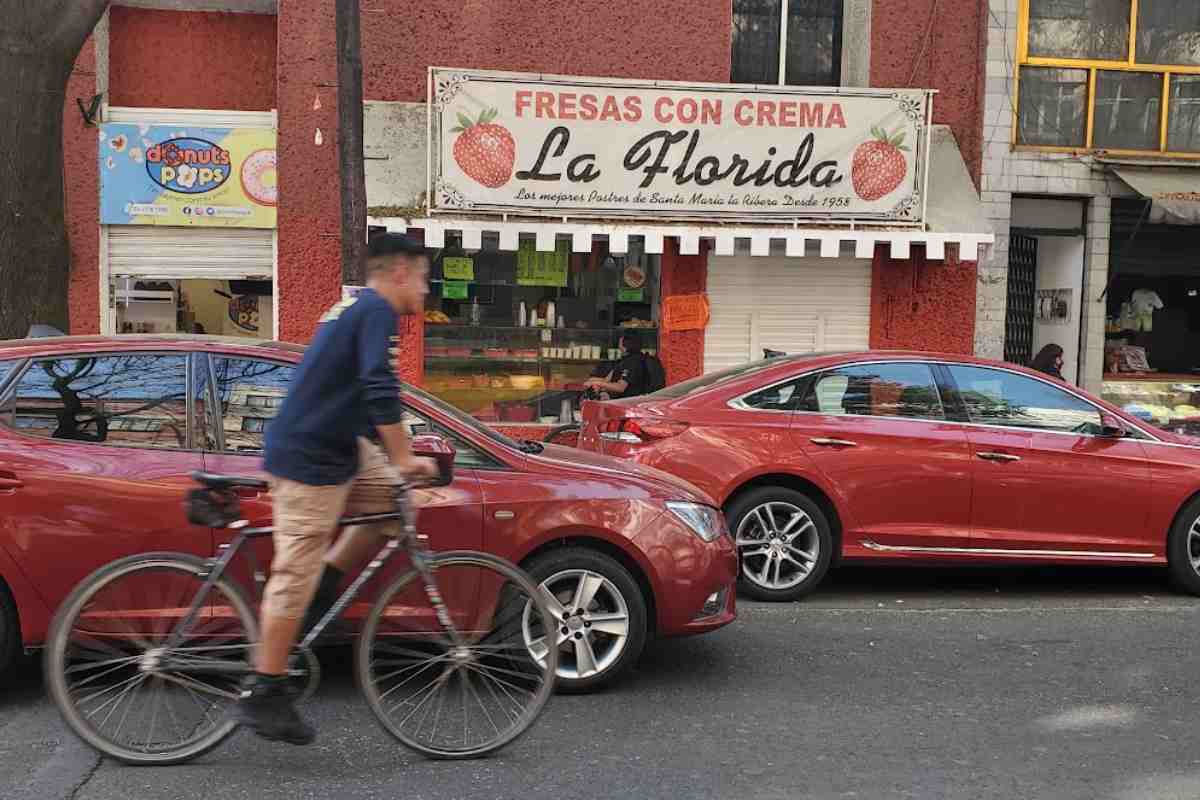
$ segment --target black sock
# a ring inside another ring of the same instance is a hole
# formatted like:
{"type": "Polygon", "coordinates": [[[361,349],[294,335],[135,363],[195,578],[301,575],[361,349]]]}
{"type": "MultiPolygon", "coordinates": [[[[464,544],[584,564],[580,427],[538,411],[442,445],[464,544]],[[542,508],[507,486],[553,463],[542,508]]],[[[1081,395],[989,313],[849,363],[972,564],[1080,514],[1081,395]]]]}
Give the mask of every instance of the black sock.
{"type": "Polygon", "coordinates": [[[338,586],[345,575],[342,571],[330,564],[325,564],[316,592],[307,612],[302,629],[302,636],[310,632],[332,607],[338,598],[338,586]]]}

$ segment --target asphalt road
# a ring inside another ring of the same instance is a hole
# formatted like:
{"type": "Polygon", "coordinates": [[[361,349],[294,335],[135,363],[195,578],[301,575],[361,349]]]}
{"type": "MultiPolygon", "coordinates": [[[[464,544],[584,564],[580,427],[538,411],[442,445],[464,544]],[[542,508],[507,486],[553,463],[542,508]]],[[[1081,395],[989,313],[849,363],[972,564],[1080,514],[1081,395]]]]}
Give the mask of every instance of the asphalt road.
{"type": "Polygon", "coordinates": [[[307,750],[265,743],[242,733],[197,763],[175,768],[135,769],[101,761],[66,733],[43,694],[36,665],[28,665],[0,693],[0,799],[144,800],[316,798],[686,798],[822,800],[829,798],[1164,800],[1200,799],[1200,682],[1195,657],[1200,600],[1169,593],[1156,570],[854,570],[836,572],[832,585],[801,605],[742,604],[740,622],[712,636],[654,643],[631,680],[602,695],[555,698],[533,732],[500,755],[477,762],[429,762],[389,741],[357,696],[345,652],[326,653],[327,681],[306,710],[322,730],[318,743],[307,750]]]}

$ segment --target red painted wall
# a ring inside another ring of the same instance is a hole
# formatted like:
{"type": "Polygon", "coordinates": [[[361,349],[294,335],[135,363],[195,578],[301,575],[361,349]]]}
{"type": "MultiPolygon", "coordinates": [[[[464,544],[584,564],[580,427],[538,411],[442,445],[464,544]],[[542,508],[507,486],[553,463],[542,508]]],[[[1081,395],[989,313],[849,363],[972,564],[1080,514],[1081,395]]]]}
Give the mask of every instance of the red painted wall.
{"type": "MultiPolygon", "coordinates": [[[[665,242],[661,265],[661,295],[663,299],[675,295],[706,294],[707,274],[707,248],[702,244],[700,255],[679,255],[677,241],[669,238],[665,242]]],[[[660,332],[659,357],[663,363],[668,384],[672,384],[698,376],[703,373],[704,349],[704,330],[694,331],[660,332]]]]}
{"type": "Polygon", "coordinates": [[[875,87],[914,87],[938,89],[934,99],[934,122],[951,126],[977,188],[982,164],[982,136],[987,24],[987,0],[874,0],[871,51],[871,84],[875,87]]]}
{"type": "Polygon", "coordinates": [[[66,211],[65,215],[71,255],[71,267],[68,292],[70,334],[98,333],[100,322],[100,300],[98,274],[99,245],[98,146],[99,133],[97,128],[86,126],[76,104],[76,98],[82,99],[86,108],[96,93],[96,62],[94,41],[89,38],[77,59],[67,87],[63,112],[64,178],[66,211]]]}
{"type": "Polygon", "coordinates": [[[280,294],[279,337],[285,341],[307,342],[321,314],[341,297],[340,222],[336,47],[333,3],[315,3],[310,0],[280,0],[278,10],[278,73],[277,96],[279,119],[278,162],[281,201],[278,210],[278,290],[280,294]]]}
{"type": "Polygon", "coordinates": [[[562,74],[727,82],[729,78],[732,5],[728,0],[619,0],[577,0],[568,4],[551,0],[433,0],[418,4],[387,0],[363,4],[364,87],[367,99],[386,101],[422,101],[426,98],[427,68],[431,65],[562,74]]]}
{"type": "Polygon", "coordinates": [[[876,349],[910,349],[960,354],[972,354],[974,346],[977,270],[976,262],[926,261],[922,247],[913,247],[911,259],[900,261],[892,260],[885,245],[876,249],[872,273],[870,348],[876,349]]]}
{"type": "Polygon", "coordinates": [[[110,103],[119,106],[267,111],[275,107],[276,77],[276,17],[252,14],[157,11],[116,6],[110,10],[110,103]]]}
{"type": "MultiPolygon", "coordinates": [[[[135,107],[219,109],[260,111],[275,108],[276,74],[276,17],[263,15],[157,11],[115,7],[110,9],[109,52],[109,104],[135,107]]],[[[83,126],[74,98],[89,99],[96,93],[95,48],[90,40],[77,62],[66,97],[64,134],[68,232],[71,238],[72,266],[69,299],[72,333],[98,333],[100,318],[97,129],[83,126]]]]}

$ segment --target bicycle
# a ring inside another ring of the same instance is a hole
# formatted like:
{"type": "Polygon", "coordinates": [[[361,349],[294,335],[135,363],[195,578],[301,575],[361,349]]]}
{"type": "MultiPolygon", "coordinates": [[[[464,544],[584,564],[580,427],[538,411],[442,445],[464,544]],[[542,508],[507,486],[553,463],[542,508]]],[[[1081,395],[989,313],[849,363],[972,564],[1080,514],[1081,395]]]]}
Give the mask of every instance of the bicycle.
{"type": "MultiPolygon", "coordinates": [[[[253,527],[241,514],[237,491],[264,491],[267,483],[252,478],[193,473],[201,487],[188,493],[188,517],[194,524],[236,531],[236,537],[208,560],[185,553],[158,552],[130,556],[98,569],[75,588],[55,616],[47,642],[45,668],[49,692],[71,730],[100,753],[131,765],[181,764],[211,751],[237,730],[229,712],[238,699],[242,680],[253,671],[250,656],[257,638],[257,618],[240,584],[226,569],[247,542],[272,535],[272,527],[253,527]]],[[[510,743],[530,728],[553,692],[559,649],[568,620],[555,620],[542,592],[517,566],[491,554],[469,551],[432,552],[416,529],[416,510],[409,499],[410,485],[398,484],[394,490],[395,511],[342,517],[338,528],[399,520],[400,535],[389,538],[331,608],[294,649],[288,673],[302,699],[312,695],[320,681],[319,665],[310,648],[330,623],[339,618],[371,578],[402,550],[412,565],[382,591],[366,615],[356,646],[356,678],[369,707],[387,732],[410,749],[432,758],[457,759],[486,755],[510,743]]],[[[446,486],[452,478],[453,448],[440,440],[425,447],[439,460],[440,477],[427,486],[446,486]]],[[[265,579],[252,563],[258,600],[265,579]]]]}

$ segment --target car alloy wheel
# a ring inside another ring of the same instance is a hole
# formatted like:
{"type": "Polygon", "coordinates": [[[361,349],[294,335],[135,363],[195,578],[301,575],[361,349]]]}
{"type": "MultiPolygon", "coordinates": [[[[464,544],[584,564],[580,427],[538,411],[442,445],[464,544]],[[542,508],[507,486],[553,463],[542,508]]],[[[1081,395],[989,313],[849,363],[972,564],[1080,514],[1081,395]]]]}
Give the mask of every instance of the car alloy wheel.
{"type": "MultiPolygon", "coordinates": [[[[557,644],[560,650],[558,676],[563,679],[578,680],[596,676],[611,668],[622,656],[630,635],[630,614],[625,598],[613,582],[598,573],[583,569],[568,569],[554,573],[540,584],[558,628],[557,644]]],[[[527,646],[536,638],[526,622],[524,632],[527,646]]]]}
{"type": "Polygon", "coordinates": [[[820,540],[815,522],[807,512],[791,503],[776,501],[768,501],[751,509],[742,519],[735,534],[735,541],[740,557],[742,576],[757,586],[771,590],[787,590],[795,587],[809,577],[818,561],[820,554],[820,540]]]}

